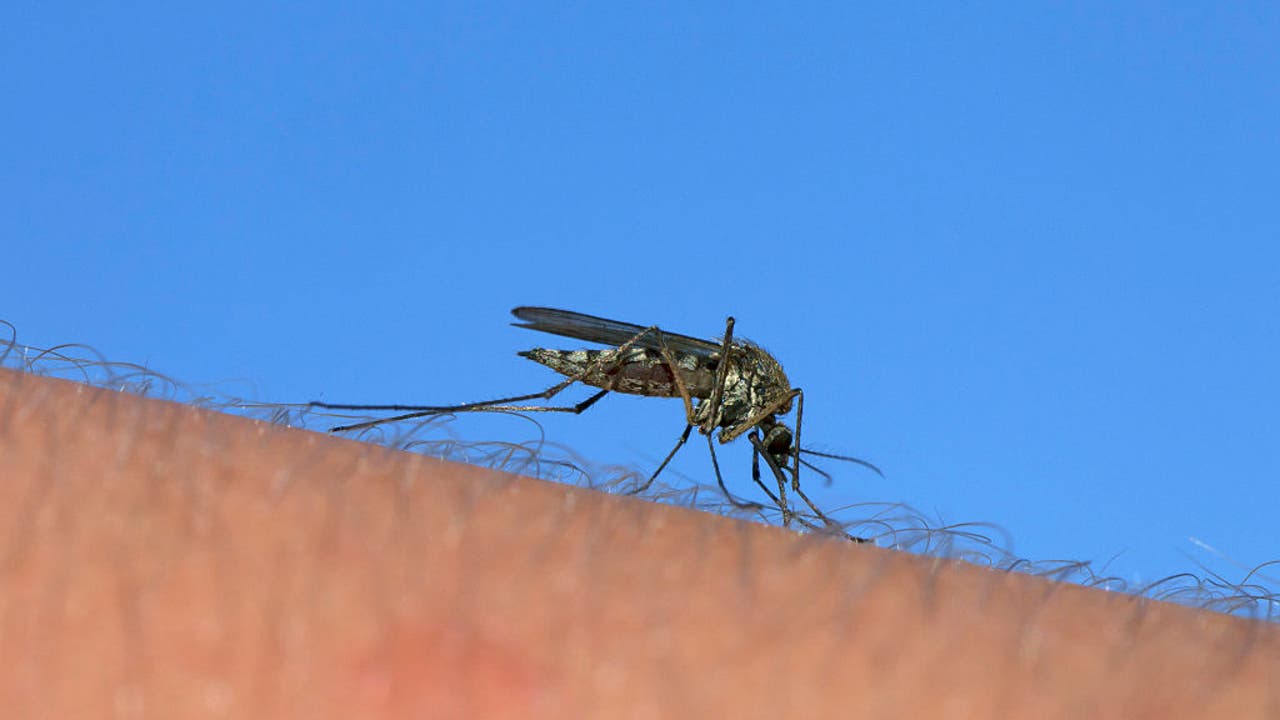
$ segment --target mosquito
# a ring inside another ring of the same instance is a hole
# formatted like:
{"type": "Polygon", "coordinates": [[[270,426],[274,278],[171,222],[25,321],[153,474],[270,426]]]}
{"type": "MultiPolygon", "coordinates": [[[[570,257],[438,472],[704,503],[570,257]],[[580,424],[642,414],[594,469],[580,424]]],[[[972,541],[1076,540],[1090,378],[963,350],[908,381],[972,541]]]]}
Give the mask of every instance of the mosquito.
{"type": "MultiPolygon", "coordinates": [[[[309,406],[330,409],[400,412],[394,416],[331,428],[330,432],[346,432],[426,416],[470,411],[553,412],[581,414],[610,392],[682,399],[687,423],[677,442],[646,482],[629,491],[632,495],[646,491],[688,440],[694,427],[706,438],[718,485],[734,506],[756,509],[764,506],[737,498],[725,486],[716,456],[714,438],[724,445],[746,434],[753,448],[752,478],[781,510],[785,527],[794,519],[812,529],[838,528],[800,489],[800,469],[803,465],[830,479],[829,475],[801,457],[801,453],[859,464],[883,475],[875,465],[857,458],[808,450],[800,446],[804,399],[803,390],[792,387],[777,359],[756,344],[734,336],[735,318],[727,318],[724,336],[717,342],[664,331],[655,326],[642,326],[559,309],[526,306],[513,309],[519,327],[610,346],[599,350],[560,350],[536,348],[518,354],[563,374],[565,379],[540,392],[452,406],[383,405],[356,405],[313,402],[309,406]],[[551,399],[577,382],[600,390],[575,405],[555,406],[521,404],[530,401],[551,399]],[[788,485],[826,526],[821,528],[792,511],[786,496],[788,485]],[[777,483],[777,496],[761,479],[759,461],[762,457],[777,483]],[[795,408],[795,431],[778,419],[795,408]]],[[[848,536],[859,543],[867,539],[848,536]]]]}

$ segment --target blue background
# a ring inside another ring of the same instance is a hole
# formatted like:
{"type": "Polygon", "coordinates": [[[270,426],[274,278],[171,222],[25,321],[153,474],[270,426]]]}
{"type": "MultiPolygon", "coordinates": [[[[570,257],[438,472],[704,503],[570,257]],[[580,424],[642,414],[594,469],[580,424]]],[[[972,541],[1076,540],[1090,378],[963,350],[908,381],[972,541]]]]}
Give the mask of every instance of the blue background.
{"type": "MultiPolygon", "coordinates": [[[[805,444],[876,461],[888,477],[829,462],[837,483],[811,487],[827,508],[858,501],[907,502],[943,522],[986,521],[1005,528],[1026,558],[1091,560],[1137,583],[1206,565],[1238,580],[1246,567],[1278,557],[1280,359],[1277,200],[1280,175],[1280,12],[1273,3],[865,4],[369,4],[232,2],[203,5],[30,6],[0,9],[1,118],[0,312],[31,345],[76,341],[193,383],[242,378],[266,401],[454,403],[540,389],[556,376],[514,355],[525,347],[578,345],[506,326],[513,305],[548,304],[713,338],[735,314],[739,332],[774,352],[806,395],[805,444]]],[[[653,468],[683,427],[679,402],[610,396],[583,418],[542,418],[549,437],[594,460],[653,468]]],[[[529,426],[505,417],[455,421],[461,435],[527,437],[529,426]]],[[[709,478],[705,447],[691,443],[671,477],[709,478]]],[[[741,442],[720,456],[744,494],[748,453],[741,442]]]]}

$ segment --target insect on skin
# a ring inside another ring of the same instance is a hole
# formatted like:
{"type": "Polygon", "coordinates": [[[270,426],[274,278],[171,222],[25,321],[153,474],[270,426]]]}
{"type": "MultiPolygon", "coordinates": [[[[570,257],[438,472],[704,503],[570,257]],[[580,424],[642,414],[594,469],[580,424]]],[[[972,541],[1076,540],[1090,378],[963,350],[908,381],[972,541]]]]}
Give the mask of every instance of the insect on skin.
{"type": "Polygon", "coordinates": [[[516,307],[512,312],[520,321],[516,326],[610,346],[602,350],[559,350],[536,348],[519,354],[565,375],[565,379],[541,392],[453,406],[347,405],[313,402],[310,406],[331,409],[397,411],[404,414],[333,428],[331,432],[352,431],[385,423],[439,414],[472,411],[555,412],[580,414],[610,392],[683,399],[687,424],[678,441],[647,481],[630,492],[646,491],[688,439],[694,427],[707,439],[718,484],[728,499],[739,507],[760,508],[760,504],[740,501],[729,492],[722,479],[714,448],[713,435],[722,445],[746,434],[753,447],[752,478],[782,511],[785,526],[794,518],[815,530],[839,527],[811,502],[801,489],[798,471],[803,464],[827,476],[799,456],[803,453],[858,463],[880,473],[877,467],[856,458],[804,450],[799,446],[804,399],[803,390],[792,387],[777,359],[758,346],[743,339],[734,340],[734,318],[728,317],[723,339],[716,342],[564,310],[538,307],[516,307]],[[526,401],[550,399],[577,382],[600,390],[574,406],[524,405],[526,401]],[[785,497],[788,485],[827,526],[822,529],[792,511],[785,497]],[[762,456],[777,482],[777,496],[761,480],[758,462],[762,456]],[[789,413],[795,407],[795,433],[777,417],[789,413]]]}

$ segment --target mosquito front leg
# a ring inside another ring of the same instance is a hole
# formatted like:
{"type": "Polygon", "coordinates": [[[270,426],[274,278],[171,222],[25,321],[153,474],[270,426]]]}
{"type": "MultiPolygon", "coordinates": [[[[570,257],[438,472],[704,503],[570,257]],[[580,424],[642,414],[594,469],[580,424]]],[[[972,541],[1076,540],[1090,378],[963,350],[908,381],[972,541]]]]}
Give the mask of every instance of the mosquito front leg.
{"type": "Polygon", "coordinates": [[[773,402],[762,407],[744,421],[738,423],[731,428],[726,428],[719,434],[719,439],[722,444],[730,442],[748,431],[753,429],[770,416],[778,414],[798,395],[802,392],[798,389],[793,389],[773,402]]]}
{"type": "Polygon", "coordinates": [[[842,525],[833,520],[819,510],[803,491],[795,487],[797,493],[811,509],[819,519],[827,525],[826,530],[837,530],[844,535],[851,541],[857,543],[867,543],[872,542],[870,538],[855,536],[845,531],[842,525]]]}
{"type": "MultiPolygon", "coordinates": [[[[796,398],[797,405],[794,435],[791,449],[793,474],[792,479],[793,490],[802,496],[808,504],[808,499],[800,490],[799,476],[801,467],[800,457],[802,421],[804,401],[804,395],[802,389],[796,388],[792,390],[796,398]]],[[[813,507],[811,502],[809,507],[813,507]]]]}
{"type": "MultiPolygon", "coordinates": [[[[789,518],[814,531],[830,531],[830,525],[820,526],[810,521],[802,515],[790,509],[789,505],[785,501],[785,492],[781,500],[771,492],[768,486],[764,484],[760,477],[759,460],[761,456],[770,457],[762,442],[756,433],[752,433],[749,438],[753,445],[752,474],[753,480],[780,509],[783,513],[785,527],[789,518]]],[[[770,468],[779,480],[780,490],[786,486],[785,473],[773,462],[769,462],[770,468]]],[[[866,540],[849,536],[853,540],[859,542],[866,540]]]]}
{"type": "Polygon", "coordinates": [[[759,459],[762,454],[768,457],[763,445],[756,433],[752,432],[749,438],[753,444],[752,467],[752,478],[776,504],[782,513],[784,527],[790,527],[792,512],[786,498],[786,477],[775,467],[776,463],[768,463],[773,471],[778,484],[779,492],[776,498],[769,488],[761,481],[759,466],[759,459]]]}
{"type": "MultiPolygon", "coordinates": [[[[870,542],[870,539],[855,536],[843,531],[842,526],[824,513],[810,500],[804,492],[797,487],[793,487],[797,494],[802,498],[817,518],[823,522],[826,527],[820,527],[808,521],[798,514],[792,514],[796,519],[810,529],[826,531],[838,530],[853,542],[862,543],[870,542]]],[[[758,433],[752,432],[747,436],[758,454],[764,457],[766,462],[779,480],[780,486],[785,486],[785,473],[764,445],[758,433]]],[[[784,519],[788,510],[784,508],[784,519]]],[[[756,471],[755,465],[752,471],[756,471]]]]}
{"type": "MultiPolygon", "coordinates": [[[[707,404],[708,411],[700,427],[706,435],[718,485],[727,499],[736,507],[750,509],[762,508],[760,504],[748,501],[741,501],[728,491],[719,468],[711,433],[717,423],[726,382],[735,319],[729,316],[726,322],[726,330],[722,343],[721,358],[711,396],[707,404]]],[[[671,374],[674,383],[683,401],[686,411],[687,425],[676,445],[668,454],[648,481],[630,494],[636,494],[648,488],[687,440],[693,426],[697,422],[691,396],[674,357],[670,351],[660,331],[655,328],[661,356],[671,374]]]]}
{"type": "Polygon", "coordinates": [[[732,341],[735,319],[731,316],[726,319],[726,328],[722,342],[721,354],[711,395],[708,401],[707,412],[703,420],[702,431],[709,436],[712,431],[719,423],[719,419],[731,357],[732,341]]]}
{"type": "Polygon", "coordinates": [[[753,447],[752,462],[752,477],[755,482],[777,507],[784,511],[784,520],[786,515],[785,504],[785,496],[781,499],[777,496],[775,496],[769,487],[762,482],[760,473],[759,462],[760,452],[753,447]]]}

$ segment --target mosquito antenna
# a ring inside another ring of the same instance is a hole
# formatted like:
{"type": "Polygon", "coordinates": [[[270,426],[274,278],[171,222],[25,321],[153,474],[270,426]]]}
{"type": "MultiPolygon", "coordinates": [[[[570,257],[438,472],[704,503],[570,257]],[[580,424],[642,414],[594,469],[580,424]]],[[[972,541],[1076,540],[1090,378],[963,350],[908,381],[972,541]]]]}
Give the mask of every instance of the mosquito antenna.
{"type": "Polygon", "coordinates": [[[824,478],[825,485],[829,487],[833,481],[831,474],[816,465],[801,458],[799,462],[803,465],[824,478]]]}
{"type": "MultiPolygon", "coordinates": [[[[885,475],[877,466],[869,462],[855,457],[823,452],[805,448],[801,448],[800,453],[831,459],[854,463],[870,469],[883,478],[885,475]]],[[[801,461],[805,466],[817,471],[825,476],[830,480],[830,476],[810,463],[801,461]]]]}

